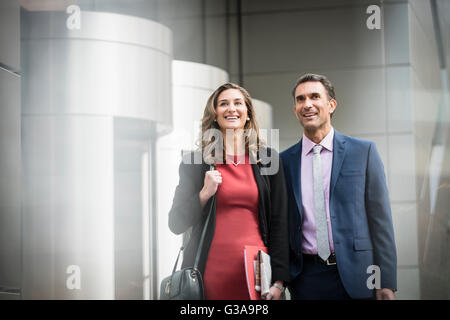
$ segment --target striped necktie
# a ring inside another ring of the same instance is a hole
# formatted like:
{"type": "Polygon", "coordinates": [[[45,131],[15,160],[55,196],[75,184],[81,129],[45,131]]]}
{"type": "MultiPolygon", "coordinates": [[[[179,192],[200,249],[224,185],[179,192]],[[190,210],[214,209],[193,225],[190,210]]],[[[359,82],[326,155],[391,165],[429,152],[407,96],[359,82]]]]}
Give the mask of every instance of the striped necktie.
{"type": "Polygon", "coordinates": [[[323,147],[319,145],[315,145],[313,149],[313,167],[314,189],[315,218],[316,226],[316,231],[318,254],[325,262],[331,254],[330,249],[328,235],[328,227],[326,217],[324,194],[322,171],[322,167],[320,153],[323,147]]]}

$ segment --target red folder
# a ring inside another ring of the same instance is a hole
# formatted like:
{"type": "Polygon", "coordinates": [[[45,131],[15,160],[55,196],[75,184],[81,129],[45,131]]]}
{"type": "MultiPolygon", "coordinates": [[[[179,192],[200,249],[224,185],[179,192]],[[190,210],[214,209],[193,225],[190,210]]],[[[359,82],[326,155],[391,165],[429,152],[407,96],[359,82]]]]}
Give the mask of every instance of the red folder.
{"type": "Polygon", "coordinates": [[[254,262],[257,258],[258,251],[261,250],[268,253],[268,248],[264,246],[245,246],[244,248],[245,266],[247,285],[251,301],[252,300],[262,300],[260,293],[256,291],[255,286],[255,275],[254,262]]]}

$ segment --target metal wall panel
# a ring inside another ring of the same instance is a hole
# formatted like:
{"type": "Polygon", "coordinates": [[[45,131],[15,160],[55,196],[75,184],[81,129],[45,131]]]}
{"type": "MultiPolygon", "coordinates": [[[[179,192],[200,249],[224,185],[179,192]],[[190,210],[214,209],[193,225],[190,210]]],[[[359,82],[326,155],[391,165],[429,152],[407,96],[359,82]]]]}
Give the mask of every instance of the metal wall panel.
{"type": "Polygon", "coordinates": [[[5,298],[10,299],[19,297],[21,282],[21,176],[21,138],[20,97],[20,76],[0,68],[0,180],[0,299],[5,298]]]}
{"type": "Polygon", "coordinates": [[[23,114],[40,114],[45,113],[64,114],[107,115],[145,119],[169,125],[171,124],[171,109],[166,107],[171,104],[171,87],[167,85],[171,78],[171,32],[167,27],[148,20],[108,13],[81,12],[81,30],[69,30],[66,26],[67,14],[59,12],[22,12],[22,34],[23,70],[33,77],[32,81],[23,81],[23,114]]]}
{"type": "Polygon", "coordinates": [[[0,4],[0,155],[0,279],[0,299],[20,299],[21,277],[21,160],[21,125],[20,112],[21,80],[18,72],[20,68],[20,12],[18,0],[2,0],[0,4]]]}
{"type": "Polygon", "coordinates": [[[155,291],[154,282],[149,281],[150,272],[154,272],[154,248],[153,199],[151,148],[153,141],[157,139],[157,128],[168,130],[171,126],[171,32],[166,27],[145,19],[107,13],[81,12],[81,29],[69,30],[66,26],[67,13],[63,12],[22,12],[23,98],[23,139],[24,197],[23,220],[24,280],[23,296],[27,299],[133,299],[152,298],[155,291]]]}
{"type": "Polygon", "coordinates": [[[16,72],[20,70],[20,15],[19,1],[13,0],[2,0],[0,3],[0,66],[13,71],[16,72]]]}
{"type": "Polygon", "coordinates": [[[23,276],[23,294],[25,299],[66,299],[85,298],[114,299],[114,251],[113,240],[114,236],[113,203],[113,159],[112,140],[113,122],[111,117],[96,117],[48,116],[23,116],[23,187],[24,191],[23,226],[24,261],[23,276]],[[77,282],[81,285],[78,289],[77,282]]]}

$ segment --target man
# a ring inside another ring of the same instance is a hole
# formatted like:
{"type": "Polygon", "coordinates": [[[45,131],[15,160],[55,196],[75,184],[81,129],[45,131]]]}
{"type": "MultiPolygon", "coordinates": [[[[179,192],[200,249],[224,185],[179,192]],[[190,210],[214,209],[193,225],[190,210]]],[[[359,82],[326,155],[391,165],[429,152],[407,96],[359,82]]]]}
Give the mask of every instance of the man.
{"type": "Polygon", "coordinates": [[[290,265],[291,279],[289,290],[293,299],[394,299],[396,288],[396,251],[390,206],[383,165],[374,143],[346,136],[333,129],[331,119],[337,105],[333,85],[324,75],[305,74],[297,82],[292,92],[294,100],[294,113],[304,129],[303,138],[296,144],[281,153],[288,188],[290,253],[290,265]]]}

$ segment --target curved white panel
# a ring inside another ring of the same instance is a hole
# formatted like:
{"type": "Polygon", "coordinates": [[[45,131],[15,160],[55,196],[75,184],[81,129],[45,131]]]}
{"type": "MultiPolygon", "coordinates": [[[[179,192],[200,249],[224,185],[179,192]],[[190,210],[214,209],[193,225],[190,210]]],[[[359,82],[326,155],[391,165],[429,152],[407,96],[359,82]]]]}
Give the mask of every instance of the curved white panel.
{"type": "Polygon", "coordinates": [[[114,204],[113,175],[113,122],[111,118],[23,117],[23,184],[24,188],[23,227],[23,299],[114,299],[114,229],[113,208],[114,204]],[[74,282],[79,278],[81,285],[79,289],[68,288],[66,282],[71,275],[74,282]],[[78,266],[81,274],[67,274],[67,269],[72,265],[78,266]]]}
{"type": "Polygon", "coordinates": [[[259,128],[262,129],[272,129],[272,109],[271,105],[263,101],[257,99],[253,99],[253,103],[259,128]]]}
{"type": "Polygon", "coordinates": [[[172,67],[171,32],[164,26],[144,19],[105,13],[81,12],[81,30],[68,30],[65,25],[68,15],[63,12],[26,12],[22,15],[23,29],[22,49],[23,86],[22,135],[23,165],[23,299],[142,299],[145,295],[150,298],[153,291],[152,274],[152,219],[149,215],[154,198],[151,194],[156,186],[152,186],[153,155],[157,127],[171,128],[172,123],[171,100],[171,71],[172,67]]]}
{"type": "Polygon", "coordinates": [[[191,62],[179,61],[173,61],[173,131],[168,135],[161,138],[157,141],[158,193],[158,270],[158,283],[166,276],[171,273],[182,240],[181,236],[174,235],[168,228],[168,213],[171,207],[175,189],[179,181],[178,169],[181,161],[181,152],[193,150],[200,131],[200,122],[208,98],[216,88],[228,81],[228,73],[216,67],[191,62]]]}
{"type": "Polygon", "coordinates": [[[109,13],[98,13],[81,11],[81,30],[68,30],[66,26],[67,14],[59,12],[35,12],[23,14],[22,63],[24,78],[23,84],[24,100],[23,114],[68,114],[118,116],[150,120],[167,125],[171,125],[171,88],[170,84],[172,56],[171,47],[171,31],[163,25],[144,19],[109,13]]]}
{"type": "Polygon", "coordinates": [[[75,29],[69,30],[66,25],[69,15],[59,11],[51,11],[24,13],[30,17],[26,17],[27,22],[22,25],[22,40],[42,39],[71,39],[96,40],[114,42],[120,42],[126,44],[141,46],[153,49],[170,55],[172,51],[172,37],[171,30],[165,26],[156,22],[150,20],[132,16],[103,12],[91,12],[82,10],[80,20],[80,29],[75,29]]]}
{"type": "Polygon", "coordinates": [[[253,102],[257,120],[260,131],[260,135],[263,140],[271,147],[278,151],[279,151],[279,136],[278,132],[272,129],[272,109],[271,105],[267,103],[257,99],[253,99],[253,102]]]}
{"type": "Polygon", "coordinates": [[[212,88],[213,92],[218,87],[228,81],[228,75],[226,71],[216,67],[193,62],[174,60],[172,65],[173,67],[173,85],[180,87],[180,86],[203,89],[210,91],[212,88]]]}

